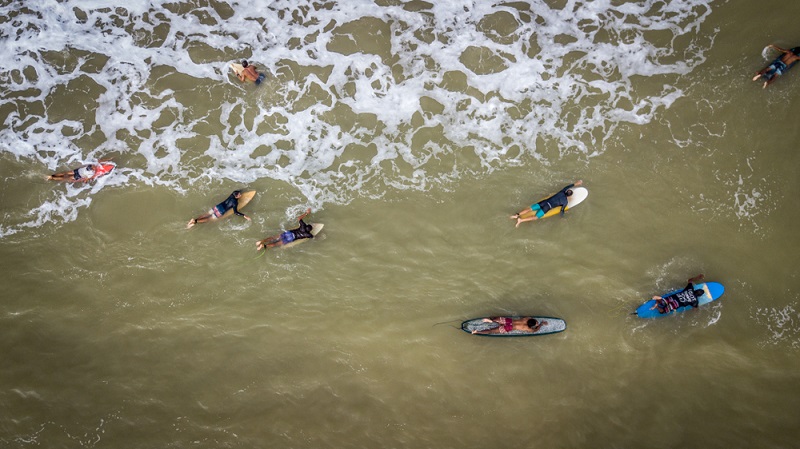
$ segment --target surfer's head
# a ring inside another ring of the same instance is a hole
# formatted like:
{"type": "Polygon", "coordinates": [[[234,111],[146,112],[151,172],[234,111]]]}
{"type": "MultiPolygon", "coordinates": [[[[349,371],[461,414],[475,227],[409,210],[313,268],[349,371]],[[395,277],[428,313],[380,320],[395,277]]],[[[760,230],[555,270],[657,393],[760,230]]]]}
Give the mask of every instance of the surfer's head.
{"type": "Polygon", "coordinates": [[[247,60],[243,60],[242,62],[242,66],[246,68],[246,66],[247,68],[249,64],[248,64],[247,60]]]}
{"type": "Polygon", "coordinates": [[[570,189],[566,191],[565,194],[567,197],[572,196],[573,192],[571,189],[570,189]]]}
{"type": "Polygon", "coordinates": [[[233,192],[233,196],[236,198],[240,198],[242,193],[240,190],[237,190],[233,192]]]}
{"type": "Polygon", "coordinates": [[[537,320],[533,318],[531,318],[527,320],[527,326],[532,329],[537,325],[537,320]]]}
{"type": "Polygon", "coordinates": [[[702,289],[697,289],[693,291],[694,296],[697,298],[698,298],[705,294],[705,291],[702,289]]]}

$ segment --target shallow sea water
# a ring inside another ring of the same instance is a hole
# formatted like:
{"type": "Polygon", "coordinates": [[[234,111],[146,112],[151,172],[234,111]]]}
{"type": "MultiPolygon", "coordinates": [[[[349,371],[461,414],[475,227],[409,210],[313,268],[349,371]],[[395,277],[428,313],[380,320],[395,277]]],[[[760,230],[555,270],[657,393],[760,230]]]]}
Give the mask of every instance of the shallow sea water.
{"type": "Polygon", "coordinates": [[[800,435],[796,426],[800,333],[796,178],[800,72],[791,71],[765,91],[749,79],[775,56],[765,45],[800,46],[786,2],[699,1],[588,2],[576,0],[501,3],[389,1],[239,3],[133,1],[108,9],[104,2],[34,0],[0,5],[0,205],[0,355],[0,445],[7,447],[341,448],[477,447],[498,442],[527,447],[794,447],[800,435]],[[640,320],[629,314],[650,296],[676,288],[698,272],[726,286],[725,296],[706,307],[663,320],[640,320]],[[518,340],[472,337],[458,328],[461,321],[483,315],[559,316],[569,323],[564,333],[518,340]],[[565,216],[514,227],[508,215],[577,179],[582,179],[590,197],[565,216]],[[258,257],[254,242],[291,226],[307,206],[326,227],[315,241],[258,257]],[[245,211],[253,222],[236,217],[186,231],[183,225],[240,187],[259,191],[245,211]],[[43,177],[106,156],[118,163],[116,172],[89,185],[48,184],[43,177]],[[238,83],[226,66],[245,57],[269,75],[260,87],[238,83]]]}

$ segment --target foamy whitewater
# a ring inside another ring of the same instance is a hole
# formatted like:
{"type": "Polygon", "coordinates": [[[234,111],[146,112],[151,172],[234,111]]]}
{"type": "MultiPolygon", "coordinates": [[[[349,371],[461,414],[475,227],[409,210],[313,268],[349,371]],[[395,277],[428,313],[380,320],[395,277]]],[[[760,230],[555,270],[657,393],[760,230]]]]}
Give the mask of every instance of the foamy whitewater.
{"type": "Polygon", "coordinates": [[[620,123],[647,124],[684,94],[672,83],[702,62],[713,41],[698,32],[711,10],[711,0],[647,1],[615,6],[609,1],[567,1],[564,9],[553,9],[543,0],[509,4],[465,1],[392,3],[360,0],[332,3],[297,1],[208,3],[130,0],[110,9],[101,1],[28,0],[0,7],[0,15],[10,18],[0,23],[0,118],[0,150],[42,168],[36,177],[72,168],[112,153],[119,167],[110,177],[92,185],[57,188],[26,216],[7,217],[0,232],[3,236],[27,228],[74,220],[100,188],[133,184],[164,185],[181,192],[218,178],[246,185],[265,178],[289,183],[317,209],[330,202],[346,203],[359,196],[381,197],[388,189],[431,189],[467,175],[477,176],[534,159],[545,165],[569,153],[587,161],[600,154],[620,123]],[[229,71],[228,63],[247,58],[269,76],[262,87],[241,84],[229,71]],[[660,91],[643,93],[636,88],[642,78],[657,78],[663,85],[660,91]],[[86,92],[80,104],[65,103],[64,93],[86,92]],[[559,149],[544,156],[541,146],[549,143],[559,149]],[[208,101],[211,90],[222,103],[208,101]],[[352,124],[338,117],[353,116],[352,124]]]}

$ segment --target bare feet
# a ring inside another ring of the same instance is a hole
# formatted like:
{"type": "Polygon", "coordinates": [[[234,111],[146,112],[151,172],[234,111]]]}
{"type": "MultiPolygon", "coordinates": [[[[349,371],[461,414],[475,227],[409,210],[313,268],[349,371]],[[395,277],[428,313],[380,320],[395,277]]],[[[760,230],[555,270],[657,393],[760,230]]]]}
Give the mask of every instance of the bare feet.
{"type": "Polygon", "coordinates": [[[757,73],[753,78],[752,81],[757,81],[761,76],[762,75],[757,73]]]}
{"type": "Polygon", "coordinates": [[[264,245],[262,241],[258,241],[257,244],[257,250],[260,250],[264,248],[264,245]]]}
{"type": "Polygon", "coordinates": [[[768,81],[765,81],[763,87],[761,88],[765,89],[767,86],[768,85],[768,81]]]}
{"type": "Polygon", "coordinates": [[[196,219],[192,218],[194,219],[189,220],[189,221],[186,226],[186,229],[190,229],[191,228],[197,223],[196,219]]]}

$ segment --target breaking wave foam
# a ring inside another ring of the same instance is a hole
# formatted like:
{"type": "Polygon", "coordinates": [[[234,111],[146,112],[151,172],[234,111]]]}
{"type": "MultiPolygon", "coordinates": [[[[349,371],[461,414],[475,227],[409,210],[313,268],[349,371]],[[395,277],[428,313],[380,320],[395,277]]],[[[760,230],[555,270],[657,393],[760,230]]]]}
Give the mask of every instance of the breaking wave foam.
{"type": "MultiPolygon", "coordinates": [[[[389,189],[427,189],[457,180],[462,174],[479,175],[534,159],[545,165],[569,152],[587,160],[604,152],[604,143],[622,123],[645,124],[683,95],[673,82],[703,62],[714,36],[699,29],[711,11],[711,0],[647,1],[618,5],[609,1],[567,0],[560,10],[541,0],[526,3],[349,1],[345,2],[277,1],[258,7],[250,2],[166,1],[128,1],[121,7],[109,8],[101,1],[33,0],[0,6],[0,59],[0,151],[50,171],[62,170],[111,153],[122,168],[115,183],[165,184],[181,191],[215,178],[250,184],[266,179],[290,184],[316,208],[328,202],[346,203],[360,196],[380,197],[389,189]],[[228,73],[229,61],[248,58],[270,75],[262,87],[243,86],[228,73]]],[[[1,230],[8,235],[22,227],[75,219],[77,211],[88,204],[93,188],[54,190],[47,202],[1,230]]]]}

